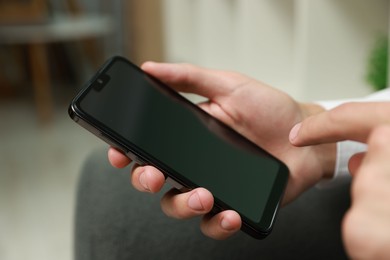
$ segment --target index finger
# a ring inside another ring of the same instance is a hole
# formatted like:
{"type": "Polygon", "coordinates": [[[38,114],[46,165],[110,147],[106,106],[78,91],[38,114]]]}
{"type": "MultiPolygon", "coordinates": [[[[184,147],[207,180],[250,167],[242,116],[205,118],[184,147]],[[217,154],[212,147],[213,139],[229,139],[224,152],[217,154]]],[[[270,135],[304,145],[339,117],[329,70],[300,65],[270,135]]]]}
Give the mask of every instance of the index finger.
{"type": "Polygon", "coordinates": [[[362,142],[366,142],[369,134],[374,127],[381,124],[390,122],[390,102],[378,102],[362,103],[355,102],[351,103],[346,103],[333,109],[308,118],[293,127],[293,128],[290,132],[290,141],[293,145],[300,146],[312,145],[326,143],[336,142],[346,140],[350,140],[362,142]]]}

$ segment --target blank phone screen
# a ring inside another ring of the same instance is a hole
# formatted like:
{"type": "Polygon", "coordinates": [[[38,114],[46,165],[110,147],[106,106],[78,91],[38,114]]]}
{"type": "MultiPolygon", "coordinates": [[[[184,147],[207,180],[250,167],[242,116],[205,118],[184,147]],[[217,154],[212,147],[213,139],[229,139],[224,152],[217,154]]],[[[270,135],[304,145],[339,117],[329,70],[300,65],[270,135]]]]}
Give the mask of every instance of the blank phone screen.
{"type": "Polygon", "coordinates": [[[100,72],[87,89],[78,99],[78,105],[81,110],[106,132],[120,140],[130,150],[134,151],[149,163],[172,175],[191,188],[203,187],[211,191],[215,199],[227,207],[235,210],[255,223],[260,223],[267,207],[274,207],[278,205],[269,205],[270,201],[279,202],[288,174],[284,165],[266,152],[207,114],[196,106],[186,100],[166,86],[149,76],[133,65],[125,60],[118,59],[100,72]],[[273,195],[276,199],[270,200],[273,195]]]}

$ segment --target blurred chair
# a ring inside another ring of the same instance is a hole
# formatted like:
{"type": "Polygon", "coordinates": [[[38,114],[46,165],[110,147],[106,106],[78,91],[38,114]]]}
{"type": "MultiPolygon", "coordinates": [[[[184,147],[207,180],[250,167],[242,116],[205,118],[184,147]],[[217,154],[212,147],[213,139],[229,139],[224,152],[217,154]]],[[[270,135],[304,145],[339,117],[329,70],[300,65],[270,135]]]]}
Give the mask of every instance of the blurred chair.
{"type": "Polygon", "coordinates": [[[10,24],[31,23],[36,23],[43,22],[47,19],[48,15],[48,8],[46,0],[2,0],[0,3],[0,24],[6,23],[10,24]]]}
{"type": "MultiPolygon", "coordinates": [[[[49,121],[52,115],[52,99],[50,77],[50,67],[47,50],[48,44],[52,43],[76,41],[84,41],[101,37],[109,33],[112,29],[110,17],[106,16],[89,14],[82,12],[81,8],[77,5],[77,1],[68,0],[66,1],[69,6],[69,12],[63,13],[49,12],[48,4],[48,0],[5,0],[0,2],[0,44],[5,45],[11,45],[20,44],[26,46],[28,57],[28,62],[38,115],[41,121],[45,122],[49,121]]],[[[90,47],[85,47],[87,55],[91,57],[90,52],[95,49],[90,42],[90,47]]],[[[5,78],[0,75],[0,79],[5,78]]],[[[95,54],[99,55],[98,50],[95,54]]]]}

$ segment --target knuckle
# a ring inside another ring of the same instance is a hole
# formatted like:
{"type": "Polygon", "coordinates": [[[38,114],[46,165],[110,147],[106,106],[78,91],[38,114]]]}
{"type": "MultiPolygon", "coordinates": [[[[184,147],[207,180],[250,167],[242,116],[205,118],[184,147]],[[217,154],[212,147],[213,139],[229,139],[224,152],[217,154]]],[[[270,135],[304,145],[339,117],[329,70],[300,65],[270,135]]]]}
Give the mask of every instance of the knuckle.
{"type": "Polygon", "coordinates": [[[332,123],[338,124],[338,123],[342,122],[345,117],[345,115],[349,115],[350,113],[355,111],[355,109],[356,103],[350,102],[349,103],[345,103],[340,105],[333,109],[329,111],[329,121],[332,123]]]}
{"type": "Polygon", "coordinates": [[[370,145],[376,148],[387,148],[390,141],[390,125],[381,125],[379,126],[374,128],[370,136],[369,141],[368,141],[370,145]]]}
{"type": "Polygon", "coordinates": [[[185,207],[183,205],[183,201],[182,194],[178,190],[174,189],[172,189],[163,196],[160,203],[163,211],[167,216],[172,218],[179,219],[184,219],[188,218],[188,214],[185,207]]]}

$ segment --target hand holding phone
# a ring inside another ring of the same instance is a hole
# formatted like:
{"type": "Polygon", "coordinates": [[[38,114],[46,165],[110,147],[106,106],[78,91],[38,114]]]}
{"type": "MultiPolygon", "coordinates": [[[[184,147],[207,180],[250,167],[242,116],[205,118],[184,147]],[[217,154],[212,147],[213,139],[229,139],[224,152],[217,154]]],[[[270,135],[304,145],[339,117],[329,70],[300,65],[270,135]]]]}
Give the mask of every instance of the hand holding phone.
{"type": "Polygon", "coordinates": [[[110,60],[88,83],[86,87],[73,101],[69,110],[71,117],[81,125],[140,164],[153,165],[178,186],[191,190],[202,186],[211,191],[214,197],[214,207],[216,211],[233,209],[240,214],[244,231],[258,238],[263,238],[271,231],[288,176],[287,167],[280,161],[224,124],[185,99],[170,88],[122,58],[117,57],[110,60]]]}

